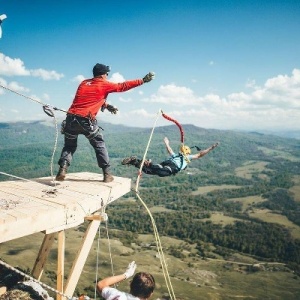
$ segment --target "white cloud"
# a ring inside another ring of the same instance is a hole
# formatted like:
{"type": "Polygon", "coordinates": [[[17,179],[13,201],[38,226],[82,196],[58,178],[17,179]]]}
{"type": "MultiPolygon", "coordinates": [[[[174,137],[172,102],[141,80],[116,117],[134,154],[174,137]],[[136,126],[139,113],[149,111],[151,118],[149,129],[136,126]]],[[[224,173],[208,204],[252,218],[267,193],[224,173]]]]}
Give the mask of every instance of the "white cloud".
{"type": "Polygon", "coordinates": [[[7,56],[6,56],[2,53],[0,53],[0,75],[7,76],[27,76],[40,77],[44,80],[58,80],[65,76],[54,71],[49,71],[39,68],[40,69],[35,69],[29,70],[24,66],[24,62],[21,59],[17,58],[13,59],[7,56]]]}
{"type": "Polygon", "coordinates": [[[109,79],[109,81],[116,82],[114,83],[124,82],[125,80],[125,78],[120,73],[116,72],[117,73],[113,73],[109,79]]]}
{"type": "Polygon", "coordinates": [[[86,79],[83,75],[78,75],[72,79],[72,81],[78,83],[78,84],[82,82],[82,81],[86,79]]]}
{"type": "Polygon", "coordinates": [[[132,102],[132,99],[130,98],[125,99],[124,97],[119,97],[119,101],[122,102],[127,103],[132,102]]]}
{"type": "Polygon", "coordinates": [[[25,67],[23,61],[17,58],[15,59],[9,58],[11,57],[6,56],[2,53],[0,53],[0,75],[11,76],[19,75],[20,76],[28,76],[31,74],[30,73],[25,67]]]}
{"type": "Polygon", "coordinates": [[[120,110],[116,116],[115,114],[112,118],[111,115],[105,114],[101,115],[101,120],[109,122],[115,124],[125,124],[126,126],[137,127],[149,127],[153,126],[154,121],[157,116],[157,114],[148,112],[146,109],[138,109],[125,112],[127,111],[120,110]]]}
{"type": "Polygon", "coordinates": [[[245,86],[248,88],[251,88],[256,89],[257,88],[255,80],[251,79],[248,79],[245,86]]]}
{"type": "Polygon", "coordinates": [[[39,68],[41,69],[30,70],[30,74],[34,77],[40,77],[44,80],[59,80],[65,76],[62,74],[56,73],[58,72],[51,70],[53,71],[49,71],[39,68]]]}
{"type": "Polygon", "coordinates": [[[153,102],[166,104],[169,112],[183,123],[189,123],[208,128],[232,129],[236,128],[241,129],[252,129],[275,128],[280,129],[285,128],[300,129],[300,69],[294,69],[291,75],[280,75],[266,80],[262,87],[258,86],[254,80],[248,82],[247,87],[251,89],[250,92],[234,92],[223,97],[217,94],[207,94],[203,96],[196,96],[193,90],[189,88],[170,84],[159,88],[157,92],[148,98],[143,100],[145,102],[153,102]],[[177,109],[180,105],[180,110],[177,109]]]}
{"type": "MultiPolygon", "coordinates": [[[[17,92],[27,92],[31,91],[27,88],[22,86],[18,83],[14,81],[8,83],[7,81],[2,78],[0,78],[0,83],[2,86],[17,92]]],[[[0,89],[0,94],[4,94],[5,93],[5,89],[1,88],[3,89],[0,89]]]]}
{"type": "Polygon", "coordinates": [[[151,102],[167,104],[178,105],[194,105],[199,103],[199,99],[198,99],[194,96],[194,92],[190,89],[186,87],[178,86],[172,83],[172,84],[160,86],[156,94],[152,95],[149,99],[144,99],[143,101],[147,102],[151,102]]]}

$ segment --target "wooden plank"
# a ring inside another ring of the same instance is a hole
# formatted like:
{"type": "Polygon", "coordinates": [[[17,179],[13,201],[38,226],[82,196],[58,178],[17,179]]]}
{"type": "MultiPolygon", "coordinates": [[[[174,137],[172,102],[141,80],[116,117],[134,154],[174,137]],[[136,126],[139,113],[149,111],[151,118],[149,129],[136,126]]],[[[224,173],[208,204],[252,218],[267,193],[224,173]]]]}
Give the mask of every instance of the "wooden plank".
{"type": "MultiPolygon", "coordinates": [[[[57,268],[57,290],[62,293],[63,293],[64,287],[64,271],[65,243],[65,230],[58,232],[58,249],[57,268]]],[[[56,298],[57,300],[61,300],[62,298],[63,297],[59,294],[57,294],[56,298]]]]}
{"type": "Polygon", "coordinates": [[[101,175],[87,172],[70,173],[65,181],[53,183],[52,178],[48,177],[39,178],[34,181],[23,181],[19,180],[0,182],[0,243],[41,231],[48,233],[54,232],[77,226],[84,222],[85,217],[93,214],[130,191],[131,183],[130,179],[126,178],[116,177],[114,181],[110,183],[105,183],[101,182],[101,175]]]}
{"type": "Polygon", "coordinates": [[[75,259],[70,272],[69,275],[65,288],[64,294],[69,295],[67,296],[72,296],[74,292],[80,276],[87,258],[92,245],[96,234],[97,234],[98,228],[100,224],[100,221],[96,220],[92,220],[87,229],[80,248],[75,259]]]}
{"type": "Polygon", "coordinates": [[[46,262],[52,246],[55,239],[55,235],[57,235],[53,233],[51,234],[47,234],[45,235],[41,246],[36,260],[32,271],[32,276],[38,280],[40,280],[43,273],[45,264],[46,262]]]}

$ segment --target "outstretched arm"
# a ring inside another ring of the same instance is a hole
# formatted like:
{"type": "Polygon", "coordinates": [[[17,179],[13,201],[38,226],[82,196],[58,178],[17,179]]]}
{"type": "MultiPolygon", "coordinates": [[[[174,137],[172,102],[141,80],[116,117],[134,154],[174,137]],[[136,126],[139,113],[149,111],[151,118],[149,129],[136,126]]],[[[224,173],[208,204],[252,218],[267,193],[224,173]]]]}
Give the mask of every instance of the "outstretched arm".
{"type": "Polygon", "coordinates": [[[165,137],[164,140],[165,145],[167,150],[170,155],[172,155],[174,153],[172,149],[169,144],[169,141],[167,137],[165,137]]]}
{"type": "Polygon", "coordinates": [[[220,144],[218,143],[213,144],[211,147],[210,147],[206,149],[201,151],[193,156],[192,159],[198,159],[209,153],[209,152],[215,148],[220,144]]]}
{"type": "Polygon", "coordinates": [[[136,264],[135,261],[133,261],[128,265],[127,269],[124,274],[117,275],[113,276],[107,277],[103,279],[97,283],[97,289],[100,294],[104,288],[115,284],[131,277],[134,273],[136,268],[136,264]]]}

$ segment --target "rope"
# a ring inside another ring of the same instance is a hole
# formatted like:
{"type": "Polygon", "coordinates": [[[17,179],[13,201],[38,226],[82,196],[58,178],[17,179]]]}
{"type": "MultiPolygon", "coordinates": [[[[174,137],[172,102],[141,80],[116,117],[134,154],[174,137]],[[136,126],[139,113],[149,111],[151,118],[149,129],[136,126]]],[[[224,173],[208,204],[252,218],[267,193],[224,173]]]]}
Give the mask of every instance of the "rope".
{"type": "Polygon", "coordinates": [[[139,183],[142,172],[142,170],[147,154],[152,138],[155,126],[159,115],[163,111],[159,110],[150,135],[149,139],[141,164],[138,174],[136,182],[136,186],[135,191],[137,197],[143,205],[148,213],[150,217],[152,224],[155,238],[156,242],[157,250],[158,251],[163,273],[167,287],[171,300],[176,300],[176,299],[170,278],[167,267],[167,263],[166,263],[158,231],[156,226],[155,221],[150,211],[145,203],[139,195],[138,186],[139,188],[139,183]]]}
{"type": "Polygon", "coordinates": [[[147,146],[140,166],[138,175],[136,185],[136,192],[138,192],[138,188],[140,179],[142,173],[142,169],[145,161],[148,150],[150,146],[151,141],[154,131],[159,115],[163,111],[159,110],[152,129],[147,146]]]}
{"type": "Polygon", "coordinates": [[[50,164],[50,170],[51,176],[55,186],[56,186],[56,183],[54,179],[53,170],[53,164],[55,153],[57,148],[58,138],[58,131],[57,120],[53,110],[56,110],[61,111],[67,113],[67,111],[54,107],[53,107],[38,100],[22,94],[9,88],[4,86],[0,84],[0,87],[25,98],[35,102],[42,105],[43,107],[44,112],[49,116],[54,118],[54,122],[56,134],[55,135],[55,140],[52,154],[50,164]]]}
{"type": "Polygon", "coordinates": [[[23,272],[13,267],[6,263],[1,260],[0,259],[0,264],[1,264],[6,267],[6,268],[11,270],[17,273],[34,282],[37,283],[43,287],[64,297],[68,299],[73,300],[79,299],[80,298],[72,297],[71,297],[49,286],[23,272]]]}
{"type": "MultiPolygon", "coordinates": [[[[45,113],[49,115],[45,110],[46,109],[51,106],[49,105],[44,103],[39,100],[32,98],[28,96],[22,94],[7,87],[2,85],[1,83],[0,86],[0,87],[18,95],[35,102],[40,104],[44,106],[45,107],[44,109],[45,113]]],[[[61,111],[67,113],[67,111],[60,109],[56,107],[52,107],[54,111],[55,110],[61,111]]]]}
{"type": "MultiPolygon", "coordinates": [[[[44,186],[45,186],[49,189],[47,190],[42,190],[42,192],[44,192],[49,195],[50,194],[56,194],[57,189],[52,189],[52,187],[49,188],[49,186],[47,184],[31,180],[21,177],[17,176],[4,172],[0,171],[0,174],[3,175],[14,178],[28,182],[29,182],[37,184],[44,186]]],[[[35,188],[31,187],[29,187],[30,189],[35,190],[35,188]]]]}
{"type": "MultiPolygon", "coordinates": [[[[97,299],[97,284],[98,278],[99,260],[100,246],[101,232],[100,227],[99,225],[98,231],[97,248],[96,254],[97,252],[96,259],[96,265],[95,280],[94,297],[95,300],[97,299]]],[[[112,258],[111,249],[110,240],[108,232],[108,223],[109,222],[105,221],[105,225],[108,242],[108,246],[109,250],[111,264],[112,270],[112,276],[114,276],[114,271],[112,258]]]]}
{"type": "Polygon", "coordinates": [[[96,300],[97,298],[97,284],[98,276],[99,260],[100,244],[100,236],[101,238],[100,231],[100,225],[98,228],[98,236],[97,243],[96,260],[96,265],[95,280],[94,295],[94,299],[96,300]]]}
{"type": "MultiPolygon", "coordinates": [[[[48,188],[44,190],[41,190],[41,192],[45,193],[47,196],[52,195],[56,196],[57,190],[57,189],[50,187],[47,184],[40,182],[35,181],[20,177],[7,173],[0,171],[0,174],[3,175],[4,175],[18,179],[33,183],[38,184],[42,186],[46,186],[48,188]]],[[[85,210],[81,203],[77,202],[76,202],[81,208],[85,215],[87,215],[89,212],[85,210]]],[[[31,190],[32,190],[36,191],[36,188],[30,186],[26,188],[28,188],[31,190]]],[[[38,200],[31,200],[34,201],[40,201],[38,200]]],[[[10,194],[14,195],[16,194],[12,193],[10,194]]]]}
{"type": "Polygon", "coordinates": [[[147,206],[138,194],[137,192],[136,194],[137,198],[139,199],[145,208],[149,215],[151,220],[154,231],[155,241],[156,239],[156,244],[159,255],[160,260],[162,267],[163,273],[167,287],[171,300],[176,300],[175,294],[173,289],[170,277],[168,272],[167,265],[162,248],[161,242],[160,240],[158,231],[156,226],[155,221],[150,211],[147,206]]]}
{"type": "Polygon", "coordinates": [[[111,268],[112,276],[114,276],[115,275],[114,270],[113,262],[112,257],[111,245],[108,231],[108,224],[106,221],[106,233],[108,241],[108,247],[110,256],[111,268]]]}
{"type": "Polygon", "coordinates": [[[168,120],[174,122],[178,127],[180,131],[181,135],[181,143],[184,144],[184,132],[182,127],[180,123],[174,119],[165,114],[161,111],[163,117],[168,120]]]}

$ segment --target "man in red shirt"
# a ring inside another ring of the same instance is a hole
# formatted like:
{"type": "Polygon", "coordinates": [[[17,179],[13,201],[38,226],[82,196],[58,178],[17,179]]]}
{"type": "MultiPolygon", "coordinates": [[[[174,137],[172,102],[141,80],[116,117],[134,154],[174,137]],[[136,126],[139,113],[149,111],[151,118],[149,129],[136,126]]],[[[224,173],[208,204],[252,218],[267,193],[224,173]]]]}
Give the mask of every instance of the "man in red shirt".
{"type": "Polygon", "coordinates": [[[154,73],[150,72],[142,79],[130,80],[120,83],[114,83],[107,80],[108,73],[111,67],[97,63],[93,69],[93,78],[82,81],[78,88],[74,99],[68,111],[63,131],[65,136],[64,146],[58,163],[60,167],[56,179],[58,181],[64,181],[68,169],[71,163],[73,155],[76,152],[78,135],[83,134],[89,141],[95,150],[98,166],[103,170],[103,182],[110,182],[114,179],[110,171],[110,165],[108,153],[101,130],[97,124],[96,116],[99,110],[103,111],[106,109],[113,114],[117,114],[118,108],[106,103],[106,99],[109,93],[118,92],[124,92],[151,81],[154,77],[154,73]]]}

